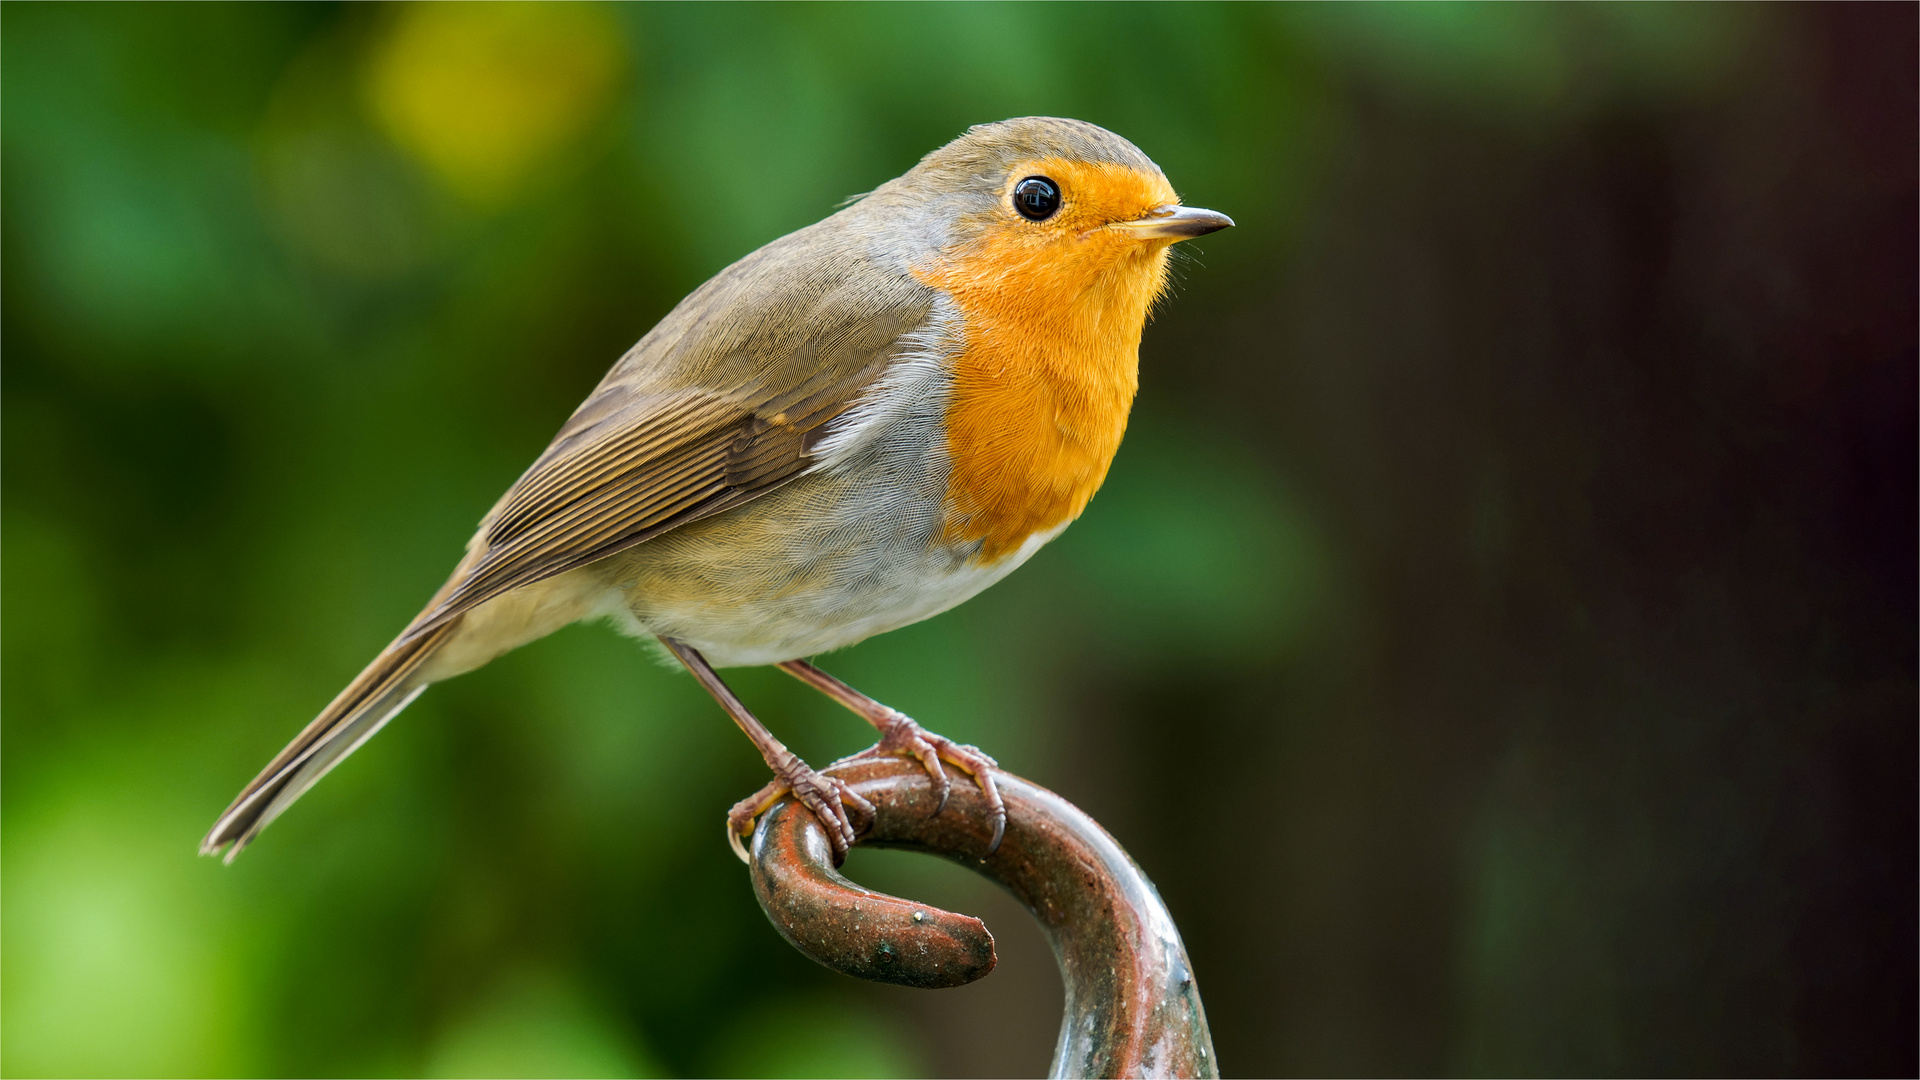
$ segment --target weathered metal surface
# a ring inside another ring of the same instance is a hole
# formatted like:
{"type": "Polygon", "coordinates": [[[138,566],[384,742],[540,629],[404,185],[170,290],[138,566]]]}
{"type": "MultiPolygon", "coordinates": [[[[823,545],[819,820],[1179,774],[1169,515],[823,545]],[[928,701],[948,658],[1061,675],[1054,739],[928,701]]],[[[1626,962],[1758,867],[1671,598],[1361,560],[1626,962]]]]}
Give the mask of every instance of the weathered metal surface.
{"type": "Polygon", "coordinates": [[[864,889],[841,875],[833,868],[830,843],[814,817],[787,799],[765,814],[752,839],[752,876],[757,897],[773,924],[796,948],[825,965],[855,977],[927,989],[961,986],[988,974],[996,963],[992,936],[980,920],[864,889]]]}
{"type": "MultiPolygon", "coordinates": [[[[1066,990],[1065,1012],[1051,1072],[1054,1077],[1217,1077],[1217,1063],[1195,979],[1176,929],[1154,887],[1120,846],[1094,821],[1058,795],[1002,771],[997,777],[1008,811],[1005,837],[998,851],[986,857],[992,828],[985,801],[975,786],[955,782],[947,808],[936,816],[933,788],[917,762],[864,758],[827,769],[873,803],[877,818],[859,844],[921,851],[952,859],[1002,884],[1036,916],[1052,943],[1066,990]]],[[[801,951],[824,965],[856,977],[925,988],[958,986],[985,975],[994,965],[991,935],[977,919],[863,889],[834,871],[827,839],[812,815],[785,801],[765,815],[753,835],[751,871],[757,896],[776,928],[801,951]]]]}

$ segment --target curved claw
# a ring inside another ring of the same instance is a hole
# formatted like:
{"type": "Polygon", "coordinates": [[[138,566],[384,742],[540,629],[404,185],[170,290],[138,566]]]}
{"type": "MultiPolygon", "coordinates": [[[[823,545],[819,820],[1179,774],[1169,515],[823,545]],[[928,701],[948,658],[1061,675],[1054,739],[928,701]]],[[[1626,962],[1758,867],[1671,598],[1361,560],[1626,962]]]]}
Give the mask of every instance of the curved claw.
{"type": "Polygon", "coordinates": [[[996,824],[986,854],[991,855],[998,849],[1003,835],[1007,811],[992,774],[998,767],[997,761],[975,747],[963,744],[926,730],[909,717],[894,710],[887,710],[891,716],[882,728],[882,738],[876,745],[834,763],[842,765],[864,760],[887,758],[913,759],[919,763],[933,786],[935,803],[928,816],[938,816],[948,806],[952,792],[952,784],[943,762],[952,764],[972,779],[987,801],[996,824]]]}
{"type": "Polygon", "coordinates": [[[729,847],[740,861],[751,865],[752,858],[740,838],[754,834],[757,821],[782,801],[791,798],[814,814],[828,840],[833,866],[841,865],[859,835],[870,829],[875,817],[874,805],[840,778],[808,771],[799,778],[814,780],[804,791],[777,777],[759,791],[735,804],[727,815],[726,828],[729,847]],[[823,783],[831,789],[831,797],[824,795],[816,789],[816,783],[823,783]]]}
{"type": "Polygon", "coordinates": [[[998,852],[1005,837],[1008,815],[1004,799],[1000,792],[991,772],[983,770],[976,778],[987,801],[992,831],[986,852],[989,857],[998,852]]]}
{"type": "MultiPolygon", "coordinates": [[[[1036,916],[1052,941],[1066,987],[1066,1010],[1053,1068],[1053,1076],[1219,1076],[1208,1027],[1185,949],[1157,892],[1122,848],[1091,819],[1057,795],[1003,772],[995,796],[964,787],[953,790],[949,814],[928,813],[937,803],[936,787],[919,762],[897,757],[862,756],[832,765],[824,772],[870,802],[876,816],[859,843],[939,854],[999,881],[1036,916]]],[[[924,988],[960,985],[983,976],[994,967],[992,935],[976,919],[864,889],[834,871],[832,844],[812,815],[792,813],[793,803],[784,799],[762,816],[753,835],[751,873],[763,910],[788,942],[819,963],[855,977],[924,988]]]]}
{"type": "Polygon", "coordinates": [[[935,749],[923,741],[922,746],[914,750],[914,757],[920,761],[934,786],[937,799],[932,814],[936,816],[945,809],[950,799],[952,785],[935,749]]]}

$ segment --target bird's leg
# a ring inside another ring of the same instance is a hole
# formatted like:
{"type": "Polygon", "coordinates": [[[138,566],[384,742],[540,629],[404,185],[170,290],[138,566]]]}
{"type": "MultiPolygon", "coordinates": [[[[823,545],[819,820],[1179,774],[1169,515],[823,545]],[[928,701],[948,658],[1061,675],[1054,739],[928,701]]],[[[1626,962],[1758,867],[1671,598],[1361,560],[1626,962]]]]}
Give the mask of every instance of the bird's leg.
{"type": "Polygon", "coordinates": [[[728,813],[728,842],[743,862],[750,861],[740,837],[751,835],[756,819],[789,792],[819,820],[829,839],[837,866],[860,833],[872,825],[874,810],[871,804],[841,781],[815,771],[780,742],[753,716],[699,652],[684,643],[663,636],[660,641],[679,659],[731,717],[754,744],[774,774],[774,779],[758,792],[734,805],[728,813]]]}
{"type": "Polygon", "coordinates": [[[877,745],[853,757],[894,756],[917,759],[930,777],[937,793],[935,814],[945,807],[951,786],[942,762],[955,766],[973,779],[988,802],[994,830],[988,853],[996,852],[1005,831],[1006,809],[992,774],[998,763],[973,746],[958,744],[943,736],[925,730],[910,717],[871,698],[806,661],[794,660],[777,665],[783,670],[829,696],[873,725],[881,735],[877,745]]]}

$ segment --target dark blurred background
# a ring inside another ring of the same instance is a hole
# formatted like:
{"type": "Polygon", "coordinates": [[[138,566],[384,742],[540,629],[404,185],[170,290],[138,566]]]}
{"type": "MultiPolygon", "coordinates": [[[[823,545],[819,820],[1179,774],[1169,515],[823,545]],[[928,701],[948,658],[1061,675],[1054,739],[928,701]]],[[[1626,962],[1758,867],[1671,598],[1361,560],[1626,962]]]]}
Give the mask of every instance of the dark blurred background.
{"type": "MultiPolygon", "coordinates": [[[[813,967],[774,936],[721,837],[724,808],[765,779],[756,755],[697,687],[603,627],[575,627],[430,693],[226,869],[193,852],[228,799],[425,600],[480,517],[615,358],[686,292],[733,259],[894,175],[974,122],[1045,112],[1106,124],[1152,154],[1190,202],[1230,212],[1241,226],[1196,244],[1143,347],[1143,389],[1128,442],[1084,520],[1009,581],[957,611],[827,659],[829,669],[1090,809],[1155,877],[1187,937],[1228,1074],[1913,1075],[1916,1063],[1916,10],[1913,5],[761,6],[5,5],[4,90],[4,1058],[7,1075],[1023,1075],[1045,1070],[1061,992],[1039,934],[1011,902],[959,870],[900,855],[856,853],[856,877],[985,915],[1003,941],[1003,969],[973,988],[933,993],[869,987],[813,967]]],[[[859,722],[776,673],[741,672],[735,685],[790,744],[817,762],[866,744],[859,722]]]]}

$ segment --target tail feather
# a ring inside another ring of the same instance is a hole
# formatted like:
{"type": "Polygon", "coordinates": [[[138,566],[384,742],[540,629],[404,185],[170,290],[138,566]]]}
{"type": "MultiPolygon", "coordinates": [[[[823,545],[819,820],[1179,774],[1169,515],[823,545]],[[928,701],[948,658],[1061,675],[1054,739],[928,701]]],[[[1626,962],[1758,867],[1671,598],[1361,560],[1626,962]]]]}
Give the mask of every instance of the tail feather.
{"type": "Polygon", "coordinates": [[[404,635],[389,646],[340,693],[240,794],[220,817],[201,844],[202,855],[213,855],[226,848],[225,860],[230,863],[259,832],[339,762],[361,746],[425,689],[427,683],[417,677],[426,660],[450,637],[460,621],[456,618],[409,639],[404,635]]]}

